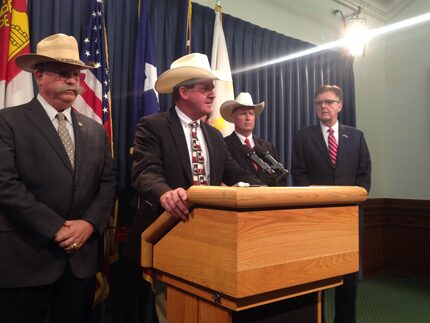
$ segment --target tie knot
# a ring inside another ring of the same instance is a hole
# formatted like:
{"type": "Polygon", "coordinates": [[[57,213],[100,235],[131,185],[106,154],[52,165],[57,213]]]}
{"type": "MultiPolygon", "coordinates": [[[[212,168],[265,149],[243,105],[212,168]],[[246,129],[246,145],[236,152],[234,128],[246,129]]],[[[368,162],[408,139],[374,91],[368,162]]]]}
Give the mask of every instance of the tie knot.
{"type": "Polygon", "coordinates": [[[190,123],[191,128],[196,129],[198,128],[199,124],[197,121],[194,121],[190,123]]]}
{"type": "Polygon", "coordinates": [[[328,130],[329,134],[333,134],[334,132],[333,128],[329,128],[328,130]]]}
{"type": "Polygon", "coordinates": [[[244,140],[245,145],[252,149],[251,143],[249,139],[250,138],[245,138],[245,142],[244,140]]]}
{"type": "Polygon", "coordinates": [[[56,117],[59,121],[63,121],[65,120],[65,116],[62,112],[58,112],[56,116],[56,117]]]}

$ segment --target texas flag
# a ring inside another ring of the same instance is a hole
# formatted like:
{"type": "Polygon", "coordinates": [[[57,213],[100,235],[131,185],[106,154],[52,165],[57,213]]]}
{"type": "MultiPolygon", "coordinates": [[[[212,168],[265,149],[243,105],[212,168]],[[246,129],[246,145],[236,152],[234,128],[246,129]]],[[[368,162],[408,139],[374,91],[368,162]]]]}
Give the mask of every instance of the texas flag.
{"type": "Polygon", "coordinates": [[[0,109],[25,103],[31,100],[34,96],[32,78],[31,73],[23,71],[15,65],[15,59],[22,54],[30,53],[30,41],[27,10],[27,0],[3,0],[0,9],[0,109]]]}

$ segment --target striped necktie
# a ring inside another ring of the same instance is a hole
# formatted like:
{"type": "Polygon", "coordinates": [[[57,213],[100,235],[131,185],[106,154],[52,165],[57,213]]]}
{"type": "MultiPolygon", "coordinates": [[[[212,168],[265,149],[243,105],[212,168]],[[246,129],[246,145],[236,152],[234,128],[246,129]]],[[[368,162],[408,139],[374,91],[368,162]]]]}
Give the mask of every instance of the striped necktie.
{"type": "Polygon", "coordinates": [[[336,166],[337,157],[338,145],[335,138],[334,134],[334,130],[331,128],[329,128],[328,131],[329,132],[328,139],[328,148],[329,156],[334,166],[336,166]]]}

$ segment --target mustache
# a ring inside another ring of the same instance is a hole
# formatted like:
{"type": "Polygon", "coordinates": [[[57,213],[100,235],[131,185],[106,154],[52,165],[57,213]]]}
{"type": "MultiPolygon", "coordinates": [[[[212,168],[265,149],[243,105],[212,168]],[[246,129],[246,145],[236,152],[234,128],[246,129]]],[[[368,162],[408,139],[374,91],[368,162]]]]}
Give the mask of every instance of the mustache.
{"type": "Polygon", "coordinates": [[[58,93],[69,91],[74,91],[76,94],[77,95],[83,94],[85,91],[86,90],[82,87],[77,85],[76,86],[72,85],[63,85],[61,86],[60,86],[55,90],[57,94],[58,93]]]}

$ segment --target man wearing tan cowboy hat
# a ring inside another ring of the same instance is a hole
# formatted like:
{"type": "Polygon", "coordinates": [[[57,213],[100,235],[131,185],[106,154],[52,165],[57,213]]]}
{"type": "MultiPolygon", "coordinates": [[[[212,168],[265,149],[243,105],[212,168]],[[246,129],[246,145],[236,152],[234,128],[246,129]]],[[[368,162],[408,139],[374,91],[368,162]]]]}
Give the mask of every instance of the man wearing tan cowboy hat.
{"type": "Polygon", "coordinates": [[[194,53],[182,57],[173,62],[170,69],[160,75],[155,85],[156,90],[160,93],[172,93],[175,104],[169,111],[142,118],[137,124],[132,167],[132,184],[139,194],[140,200],[140,207],[135,217],[125,250],[128,256],[138,265],[140,264],[140,255],[141,234],[147,226],[153,222],[163,211],[167,210],[175,217],[180,220],[187,221],[189,213],[186,190],[193,185],[221,185],[222,182],[228,185],[233,185],[240,181],[249,182],[255,184],[262,184],[256,177],[240,168],[230,155],[220,132],[214,128],[200,121],[203,116],[209,114],[212,110],[212,104],[215,97],[213,81],[219,79],[220,75],[215,71],[211,70],[207,56],[199,53],[194,53]]]}
{"type": "Polygon", "coordinates": [[[73,103],[80,90],[80,70],[91,68],[80,60],[77,42],[73,37],[62,34],[56,34],[39,41],[36,54],[22,55],[15,60],[18,67],[33,74],[40,93],[27,104],[0,110],[0,253],[2,257],[0,264],[0,303],[2,322],[43,322],[49,313],[50,322],[87,322],[93,301],[96,281],[95,274],[98,269],[99,239],[103,232],[115,198],[116,180],[109,142],[103,126],[71,109],[73,103]]]}
{"type": "Polygon", "coordinates": [[[253,135],[256,117],[260,115],[264,109],[265,105],[264,101],[254,105],[251,95],[247,92],[243,92],[238,95],[236,99],[227,101],[222,104],[220,110],[221,116],[228,122],[234,123],[236,129],[230,135],[224,138],[231,155],[242,168],[255,174],[263,182],[269,186],[279,186],[286,185],[285,180],[276,181],[275,178],[268,175],[247,157],[247,150],[254,149],[256,145],[265,151],[268,151],[271,156],[278,160],[278,156],[272,143],[257,137],[253,135]],[[248,149],[244,149],[244,144],[248,149]]]}

